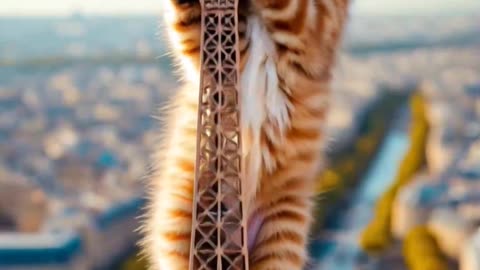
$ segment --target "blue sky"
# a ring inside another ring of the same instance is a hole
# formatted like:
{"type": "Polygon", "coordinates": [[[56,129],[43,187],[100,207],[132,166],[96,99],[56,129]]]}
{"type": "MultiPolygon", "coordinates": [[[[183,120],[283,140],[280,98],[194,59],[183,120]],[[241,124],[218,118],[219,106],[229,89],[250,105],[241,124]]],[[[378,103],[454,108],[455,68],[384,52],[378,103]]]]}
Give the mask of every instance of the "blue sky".
{"type": "MultiPolygon", "coordinates": [[[[154,14],[159,12],[159,2],[164,0],[0,0],[0,15],[63,15],[70,14],[75,10],[81,10],[87,13],[113,14],[144,13],[154,14]]],[[[359,14],[392,15],[407,14],[462,13],[476,11],[480,12],[480,0],[355,0],[352,12],[359,14]]]]}

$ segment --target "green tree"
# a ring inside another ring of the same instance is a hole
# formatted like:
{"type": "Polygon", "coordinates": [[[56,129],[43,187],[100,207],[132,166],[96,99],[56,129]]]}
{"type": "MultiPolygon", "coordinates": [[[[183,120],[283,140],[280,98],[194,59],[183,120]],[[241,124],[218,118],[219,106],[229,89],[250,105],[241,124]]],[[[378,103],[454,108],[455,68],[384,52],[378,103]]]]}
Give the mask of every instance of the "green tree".
{"type": "Polygon", "coordinates": [[[404,242],[403,251],[403,255],[406,263],[410,270],[448,270],[448,264],[446,259],[439,249],[436,241],[429,231],[425,226],[420,226],[411,230],[407,235],[404,242]]]}

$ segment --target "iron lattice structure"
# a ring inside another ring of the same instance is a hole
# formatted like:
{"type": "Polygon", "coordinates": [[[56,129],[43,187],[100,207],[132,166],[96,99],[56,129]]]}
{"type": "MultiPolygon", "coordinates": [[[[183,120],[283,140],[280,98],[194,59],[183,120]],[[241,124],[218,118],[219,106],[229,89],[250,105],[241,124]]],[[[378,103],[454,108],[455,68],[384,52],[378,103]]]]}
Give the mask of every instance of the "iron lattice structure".
{"type": "Polygon", "coordinates": [[[240,132],[239,59],[238,41],[237,14],[238,0],[201,0],[202,12],[202,20],[201,67],[197,144],[197,153],[192,226],[192,235],[190,257],[190,270],[248,270],[248,257],[246,229],[247,224],[243,207],[242,182],[241,136],[240,132]]]}

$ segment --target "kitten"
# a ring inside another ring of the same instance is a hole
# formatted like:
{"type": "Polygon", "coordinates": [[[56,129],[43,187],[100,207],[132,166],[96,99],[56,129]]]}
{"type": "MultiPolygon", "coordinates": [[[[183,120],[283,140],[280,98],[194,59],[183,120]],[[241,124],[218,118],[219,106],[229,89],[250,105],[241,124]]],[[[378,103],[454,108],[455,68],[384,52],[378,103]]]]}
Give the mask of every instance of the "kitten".
{"type": "MultiPolygon", "coordinates": [[[[322,147],[325,141],[322,130],[328,108],[331,72],[347,15],[349,0],[239,0],[239,22],[241,79],[240,84],[243,151],[246,176],[246,208],[250,219],[248,229],[250,270],[290,270],[303,269],[308,259],[306,246],[312,219],[314,180],[321,162],[322,147]]],[[[167,119],[161,145],[157,148],[153,158],[154,166],[150,181],[150,201],[144,228],[144,246],[153,270],[188,270],[191,229],[193,185],[194,177],[198,97],[199,87],[201,12],[198,0],[163,0],[166,30],[184,82],[183,86],[173,99],[167,111],[167,119]]]]}

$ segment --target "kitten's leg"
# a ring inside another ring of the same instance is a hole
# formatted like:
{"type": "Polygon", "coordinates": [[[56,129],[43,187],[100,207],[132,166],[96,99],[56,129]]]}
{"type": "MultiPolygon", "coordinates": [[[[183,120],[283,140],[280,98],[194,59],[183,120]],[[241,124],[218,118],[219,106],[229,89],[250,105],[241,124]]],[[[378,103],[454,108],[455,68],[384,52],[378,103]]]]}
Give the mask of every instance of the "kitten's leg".
{"type": "Polygon", "coordinates": [[[167,123],[166,136],[153,159],[154,163],[158,164],[149,180],[150,188],[150,200],[148,207],[147,219],[144,225],[145,234],[144,245],[146,254],[149,258],[152,270],[184,270],[188,269],[191,236],[192,202],[194,176],[197,106],[194,101],[187,101],[179,95],[175,100],[178,104],[172,110],[167,123]]]}
{"type": "Polygon", "coordinates": [[[310,95],[309,100],[313,99],[316,109],[310,109],[306,106],[296,105],[290,116],[291,123],[285,132],[285,138],[279,139],[278,132],[269,131],[275,126],[264,126],[265,131],[261,137],[262,156],[274,164],[272,171],[264,167],[253,209],[260,217],[262,224],[250,254],[251,270],[300,270],[304,268],[308,258],[307,246],[312,220],[313,199],[315,194],[315,178],[321,165],[323,142],[323,132],[321,127],[325,120],[321,98],[322,94],[318,94],[320,99],[310,95]]]}
{"type": "Polygon", "coordinates": [[[307,248],[308,236],[310,228],[311,220],[312,201],[310,200],[309,191],[304,190],[305,185],[299,181],[291,179],[291,182],[286,182],[284,187],[290,189],[278,193],[279,195],[270,194],[271,197],[268,203],[264,202],[260,207],[262,223],[261,228],[256,238],[253,250],[250,254],[250,269],[255,270],[299,270],[303,269],[308,259],[307,248]]]}
{"type": "MultiPolygon", "coordinates": [[[[187,74],[187,76],[196,76],[200,67],[201,26],[201,11],[200,0],[164,0],[164,17],[167,28],[168,37],[172,45],[171,49],[186,69],[185,72],[194,74],[187,74]]],[[[249,45],[249,41],[247,37],[247,15],[251,6],[247,0],[241,0],[239,3],[238,29],[240,38],[239,43],[239,49],[241,57],[240,65],[243,66],[248,52],[249,45]]]]}
{"type": "Polygon", "coordinates": [[[299,75],[312,80],[321,80],[328,76],[335,52],[338,46],[338,42],[343,30],[344,23],[347,16],[347,9],[349,0],[251,0],[256,14],[260,17],[277,49],[278,58],[277,65],[279,76],[287,79],[286,84],[293,83],[287,81],[294,76],[286,76],[293,71],[299,75]]]}
{"type": "Polygon", "coordinates": [[[164,0],[163,9],[164,7],[163,14],[167,33],[172,45],[171,48],[176,54],[185,57],[190,58],[193,64],[198,65],[199,63],[199,55],[201,40],[201,9],[199,0],[164,0]]]}

